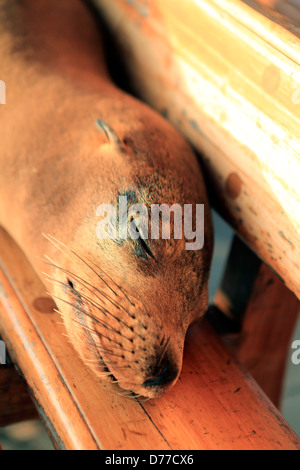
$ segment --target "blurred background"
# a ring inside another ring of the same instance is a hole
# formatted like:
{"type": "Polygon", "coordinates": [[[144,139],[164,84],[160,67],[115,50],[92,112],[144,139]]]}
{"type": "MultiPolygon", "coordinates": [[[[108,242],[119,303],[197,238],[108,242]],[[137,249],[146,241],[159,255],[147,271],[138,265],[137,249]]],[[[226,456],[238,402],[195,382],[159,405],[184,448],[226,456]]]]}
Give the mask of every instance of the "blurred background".
{"type": "MultiPolygon", "coordinates": [[[[50,439],[42,423],[38,421],[31,421],[13,425],[0,429],[0,444],[4,450],[45,450],[54,449],[50,439]]],[[[286,420],[300,437],[300,365],[297,366],[292,364],[290,357],[287,357],[287,368],[282,405],[281,411],[286,420]]],[[[215,232],[215,244],[210,285],[210,299],[212,300],[215,292],[221,280],[227,257],[230,249],[233,233],[229,226],[213,210],[213,217],[215,232]]],[[[300,321],[294,335],[295,339],[300,339],[300,321]]]]}

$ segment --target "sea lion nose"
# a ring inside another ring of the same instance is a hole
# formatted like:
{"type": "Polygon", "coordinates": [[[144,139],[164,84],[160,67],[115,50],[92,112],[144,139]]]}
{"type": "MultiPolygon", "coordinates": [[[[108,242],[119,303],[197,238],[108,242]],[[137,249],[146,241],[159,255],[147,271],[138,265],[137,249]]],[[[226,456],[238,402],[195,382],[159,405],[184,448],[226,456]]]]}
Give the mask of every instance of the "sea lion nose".
{"type": "Polygon", "coordinates": [[[178,374],[178,368],[167,359],[160,361],[160,365],[155,367],[152,376],[147,379],[143,384],[144,387],[156,387],[170,384],[175,380],[178,374]]]}

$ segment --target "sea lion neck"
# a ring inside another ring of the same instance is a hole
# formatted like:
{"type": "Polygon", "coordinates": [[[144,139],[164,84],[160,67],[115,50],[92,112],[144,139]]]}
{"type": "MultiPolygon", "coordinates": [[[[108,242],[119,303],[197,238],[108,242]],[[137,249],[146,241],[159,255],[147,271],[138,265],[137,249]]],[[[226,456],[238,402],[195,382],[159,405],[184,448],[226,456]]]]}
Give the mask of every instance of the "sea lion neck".
{"type": "Polygon", "coordinates": [[[9,5],[2,8],[2,0],[0,0],[1,14],[5,19],[5,32],[10,34],[13,38],[11,42],[16,56],[21,52],[24,59],[23,50],[26,50],[26,58],[29,62],[38,64],[45,68],[57,70],[64,75],[76,76],[76,80],[89,79],[96,73],[99,77],[108,76],[101,45],[101,38],[94,19],[86,7],[78,0],[62,0],[55,2],[48,0],[24,0],[20,2],[13,2],[13,6],[9,5]]]}

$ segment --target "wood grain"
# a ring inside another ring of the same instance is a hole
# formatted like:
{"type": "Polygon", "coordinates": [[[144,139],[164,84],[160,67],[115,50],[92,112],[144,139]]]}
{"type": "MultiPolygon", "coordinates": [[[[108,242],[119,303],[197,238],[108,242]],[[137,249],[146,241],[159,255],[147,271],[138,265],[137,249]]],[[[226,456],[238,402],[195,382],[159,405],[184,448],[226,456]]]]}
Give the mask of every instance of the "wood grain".
{"type": "Polygon", "coordinates": [[[253,288],[245,314],[237,352],[237,357],[276,406],[280,405],[282,388],[286,365],[291,349],[292,340],[300,310],[300,304],[298,299],[278,278],[267,266],[262,265],[253,288]]]}
{"type": "Polygon", "coordinates": [[[213,323],[220,322],[216,326],[220,329],[222,324],[228,327],[227,332],[224,328],[221,332],[223,340],[235,353],[239,361],[252,376],[276,406],[279,407],[285,370],[291,349],[292,340],[300,310],[300,301],[282,282],[274,272],[258,259],[254,253],[241,242],[236,236],[233,241],[221,284],[214,298],[214,307],[218,308],[217,312],[221,311],[224,316],[207,316],[213,323]]]}
{"type": "Polygon", "coordinates": [[[299,37],[238,0],[172,0],[145,2],[138,0],[131,2],[123,0],[93,0],[111,31],[125,57],[129,75],[137,93],[153,107],[166,116],[189,140],[203,156],[202,161],[216,206],[238,233],[266,264],[272,267],[296,295],[300,297],[299,241],[300,236],[299,185],[300,167],[299,163],[300,139],[299,135],[300,117],[300,82],[299,37]]]}
{"type": "Polygon", "coordinates": [[[45,296],[45,286],[35,274],[22,253],[4,231],[0,229],[0,328],[13,359],[23,372],[35,398],[40,413],[59,448],[76,449],[161,449],[300,449],[299,440],[272,404],[249,376],[239,367],[231,353],[226,349],[212,329],[204,322],[191,328],[187,338],[182,374],[176,386],[163,398],[144,402],[119,396],[116,391],[99,382],[84,365],[64,334],[65,330],[58,315],[50,307],[48,312],[37,310],[35,300],[45,296]]]}
{"type": "Polygon", "coordinates": [[[280,23],[283,23],[286,28],[299,35],[300,31],[299,25],[300,23],[300,4],[295,0],[248,0],[244,2],[255,8],[259,11],[262,11],[270,15],[277,21],[280,23]]]}

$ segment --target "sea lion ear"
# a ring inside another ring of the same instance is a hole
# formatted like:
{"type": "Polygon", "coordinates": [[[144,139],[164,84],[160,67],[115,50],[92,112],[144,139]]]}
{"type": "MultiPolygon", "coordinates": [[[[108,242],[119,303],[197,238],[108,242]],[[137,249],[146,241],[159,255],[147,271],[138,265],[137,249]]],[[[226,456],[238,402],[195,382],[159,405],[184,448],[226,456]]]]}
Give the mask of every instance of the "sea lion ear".
{"type": "Polygon", "coordinates": [[[105,135],[109,142],[114,145],[117,146],[120,151],[123,151],[123,147],[121,142],[119,138],[116,134],[115,132],[108,124],[103,121],[99,119],[98,118],[95,122],[97,129],[104,135],[105,135]]]}

